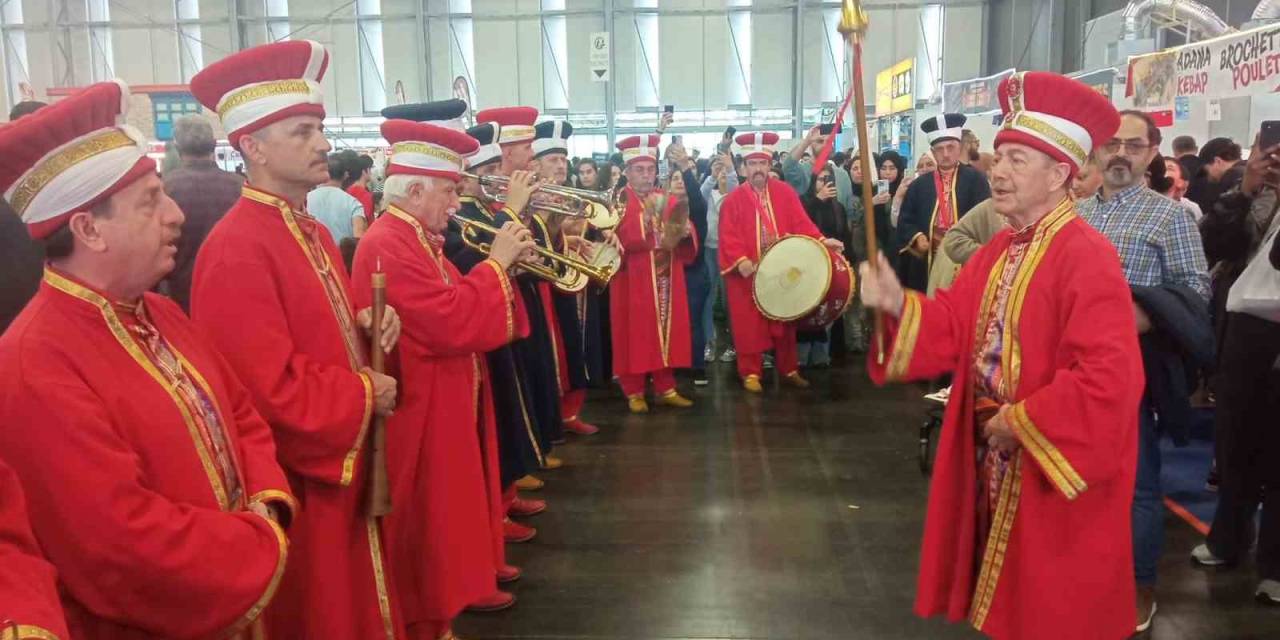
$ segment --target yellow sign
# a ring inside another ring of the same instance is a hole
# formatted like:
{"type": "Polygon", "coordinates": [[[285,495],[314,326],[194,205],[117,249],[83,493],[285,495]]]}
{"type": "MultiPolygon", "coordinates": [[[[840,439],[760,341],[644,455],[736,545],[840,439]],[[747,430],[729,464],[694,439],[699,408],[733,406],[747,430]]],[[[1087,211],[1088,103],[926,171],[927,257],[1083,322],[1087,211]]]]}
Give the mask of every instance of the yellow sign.
{"type": "Polygon", "coordinates": [[[914,98],[913,94],[914,80],[914,58],[908,58],[878,73],[876,79],[876,91],[875,112],[877,116],[886,115],[914,109],[914,98]]]}

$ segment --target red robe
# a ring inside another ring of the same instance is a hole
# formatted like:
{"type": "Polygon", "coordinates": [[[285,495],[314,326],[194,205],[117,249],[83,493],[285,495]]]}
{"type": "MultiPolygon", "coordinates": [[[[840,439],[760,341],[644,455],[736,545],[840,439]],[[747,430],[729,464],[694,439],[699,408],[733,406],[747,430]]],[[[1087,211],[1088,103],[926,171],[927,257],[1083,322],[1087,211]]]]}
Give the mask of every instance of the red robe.
{"type": "Polygon", "coordinates": [[[744,277],[737,270],[739,263],[749,260],[758,266],[762,254],[774,242],[787,235],[802,235],[822,239],[821,234],[804,210],[798,197],[788,184],[771,178],[767,184],[768,202],[760,202],[750,183],[741,184],[723,200],[720,207],[718,259],[724,282],[735,346],[740,353],[757,354],[773,348],[773,339],[787,331],[794,331],[794,324],[767,320],[756,307],[752,290],[755,275],[744,277]]]}
{"type": "Polygon", "coordinates": [[[17,477],[9,467],[0,461],[0,639],[14,640],[13,631],[17,631],[17,639],[70,640],[56,585],[55,570],[44,558],[30,529],[23,493],[17,477]]]}
{"type": "Polygon", "coordinates": [[[1113,246],[1074,213],[1074,205],[1067,201],[1023,234],[1026,254],[1016,272],[1004,274],[1013,235],[1006,228],[969,260],[952,286],[932,298],[910,291],[900,321],[888,321],[884,365],[871,356],[870,371],[876,382],[934,378],[950,371],[954,376],[929,497],[916,604],[919,616],[945,614],[952,622],[966,617],[974,627],[995,638],[1080,639],[1128,638],[1133,632],[1135,595],[1130,538],[1130,515],[1137,461],[1137,407],[1144,385],[1130,292],[1113,246]],[[1003,341],[997,362],[1002,371],[1001,394],[1010,399],[1010,420],[1020,444],[993,496],[998,498],[989,520],[989,538],[979,539],[978,505],[984,494],[978,482],[974,385],[984,384],[974,360],[987,334],[1003,341]],[[993,307],[1004,278],[1010,284],[1003,315],[993,307]]]}
{"type": "MultiPolygon", "coordinates": [[[[697,255],[697,236],[691,233],[672,252],[658,249],[661,235],[658,225],[645,223],[643,203],[629,186],[625,191],[627,202],[626,209],[616,233],[623,246],[624,256],[621,268],[610,283],[610,312],[613,353],[613,371],[618,375],[638,375],[669,368],[689,368],[691,361],[691,330],[685,281],[684,266],[691,264],[697,255]]],[[[669,198],[663,216],[663,223],[670,218],[676,203],[675,198],[669,198]]]]}
{"type": "Polygon", "coordinates": [[[273,634],[281,638],[308,637],[393,638],[402,634],[378,521],[365,514],[366,448],[373,403],[371,381],[358,370],[365,365],[367,344],[354,325],[355,311],[350,302],[350,283],[340,255],[328,231],[311,217],[293,211],[283,199],[245,185],[241,199],[212,230],[197,256],[192,292],[192,316],[210,334],[252,394],[257,408],[270,424],[284,466],[304,510],[290,530],[293,552],[277,601],[268,616],[273,634]]]}
{"type": "Polygon", "coordinates": [[[407,623],[450,621],[467,606],[495,592],[496,569],[504,564],[502,491],[500,487],[496,419],[483,355],[529,333],[527,317],[507,273],[492,260],[485,260],[465,276],[431,242],[420,223],[393,205],[376,221],[359,243],[353,266],[356,299],[361,307],[371,304],[371,275],[380,265],[387,278],[387,302],[402,315],[402,333],[395,356],[402,396],[387,426],[388,469],[391,481],[393,510],[386,520],[389,555],[396,570],[397,588],[407,623]]]}
{"type": "Polygon", "coordinates": [[[172,300],[147,293],[137,314],[85,285],[50,269],[37,295],[0,340],[0,425],[0,452],[23,482],[33,529],[49,561],[57,568],[70,630],[76,638],[123,640],[257,635],[261,610],[271,602],[284,572],[288,543],[280,526],[246,510],[250,501],[271,502],[296,513],[268,428],[228,364],[172,300]]]}

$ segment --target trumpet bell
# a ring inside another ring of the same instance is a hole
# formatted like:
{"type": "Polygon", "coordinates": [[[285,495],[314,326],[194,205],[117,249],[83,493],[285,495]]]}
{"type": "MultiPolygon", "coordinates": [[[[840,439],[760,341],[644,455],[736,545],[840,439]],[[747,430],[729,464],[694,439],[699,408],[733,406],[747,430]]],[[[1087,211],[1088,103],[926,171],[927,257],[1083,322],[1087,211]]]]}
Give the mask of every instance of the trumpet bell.
{"type": "Polygon", "coordinates": [[[610,230],[615,228],[620,224],[621,220],[620,212],[605,204],[594,200],[589,200],[588,204],[586,217],[587,221],[591,226],[601,230],[610,230]]]}

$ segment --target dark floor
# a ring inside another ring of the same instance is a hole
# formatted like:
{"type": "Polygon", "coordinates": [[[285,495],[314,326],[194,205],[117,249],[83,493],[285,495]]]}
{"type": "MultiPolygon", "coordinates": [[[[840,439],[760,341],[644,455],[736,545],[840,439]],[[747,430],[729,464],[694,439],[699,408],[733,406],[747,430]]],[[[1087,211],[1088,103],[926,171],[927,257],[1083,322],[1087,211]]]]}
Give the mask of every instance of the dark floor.
{"type": "MultiPolygon", "coordinates": [[[[583,415],[602,426],[602,433],[559,448],[567,467],[543,474],[551,510],[530,520],[541,532],[533,543],[509,546],[509,560],[525,569],[525,578],[514,588],[521,602],[507,613],[461,617],[455,631],[468,640],[509,638],[568,639],[820,639],[977,638],[972,630],[912,616],[911,606],[927,484],[916,465],[917,429],[925,407],[914,387],[874,389],[858,364],[810,374],[815,387],[808,391],[768,389],[763,397],[748,397],[724,364],[713,372],[711,387],[680,386],[698,405],[686,411],[657,408],[649,416],[629,416],[619,393],[593,396],[583,415]]],[[[1280,639],[1280,612],[1253,603],[1250,568],[1223,573],[1189,567],[1187,555],[1199,536],[1171,514],[1159,593],[1160,611],[1149,637],[1157,640],[1280,639]]]]}

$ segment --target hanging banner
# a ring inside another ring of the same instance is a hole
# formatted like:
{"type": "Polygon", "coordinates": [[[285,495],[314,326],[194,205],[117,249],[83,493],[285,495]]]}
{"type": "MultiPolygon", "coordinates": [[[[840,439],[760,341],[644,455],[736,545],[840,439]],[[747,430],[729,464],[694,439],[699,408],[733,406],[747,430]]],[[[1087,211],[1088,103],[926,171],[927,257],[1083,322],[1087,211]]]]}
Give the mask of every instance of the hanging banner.
{"type": "Polygon", "coordinates": [[[977,114],[1000,110],[998,95],[998,87],[1001,81],[1014,73],[1013,68],[994,75],[943,84],[943,112],[950,113],[977,114]]]}
{"type": "Polygon", "coordinates": [[[1092,87],[1102,95],[1108,99],[1112,98],[1115,80],[1118,74],[1116,68],[1106,68],[1100,70],[1070,74],[1070,77],[1092,87]]]}
{"type": "Polygon", "coordinates": [[[1137,108],[1171,107],[1179,96],[1211,96],[1216,98],[1270,94],[1280,91],[1280,26],[1269,25],[1255,29],[1135,57],[1129,58],[1126,95],[1132,97],[1137,108]]]}
{"type": "Polygon", "coordinates": [[[914,109],[914,58],[909,58],[879,72],[876,77],[876,86],[875,115],[881,116],[914,109]]]}

